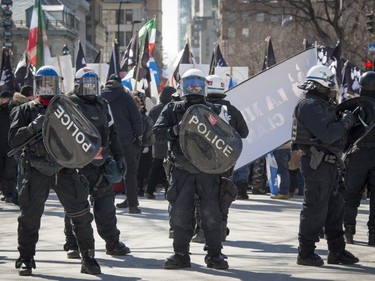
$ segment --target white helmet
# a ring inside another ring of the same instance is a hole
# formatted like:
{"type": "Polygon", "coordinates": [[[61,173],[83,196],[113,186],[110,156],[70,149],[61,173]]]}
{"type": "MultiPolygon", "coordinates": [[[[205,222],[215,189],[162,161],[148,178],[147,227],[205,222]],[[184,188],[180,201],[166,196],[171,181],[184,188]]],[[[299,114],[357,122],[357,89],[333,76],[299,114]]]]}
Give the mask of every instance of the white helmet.
{"type": "Polygon", "coordinates": [[[224,98],[226,95],[224,94],[225,88],[225,83],[223,79],[220,76],[216,75],[210,75],[206,77],[207,85],[207,96],[210,97],[224,98]]]}
{"type": "Polygon", "coordinates": [[[198,95],[205,96],[206,90],[206,80],[204,75],[202,71],[197,69],[190,69],[185,72],[181,78],[181,87],[183,96],[196,95],[198,95]]]}
{"type": "Polygon", "coordinates": [[[314,81],[318,83],[322,86],[326,88],[330,89],[336,84],[335,81],[335,77],[331,70],[326,66],[322,65],[316,65],[311,68],[308,72],[306,77],[306,81],[314,81]]]}

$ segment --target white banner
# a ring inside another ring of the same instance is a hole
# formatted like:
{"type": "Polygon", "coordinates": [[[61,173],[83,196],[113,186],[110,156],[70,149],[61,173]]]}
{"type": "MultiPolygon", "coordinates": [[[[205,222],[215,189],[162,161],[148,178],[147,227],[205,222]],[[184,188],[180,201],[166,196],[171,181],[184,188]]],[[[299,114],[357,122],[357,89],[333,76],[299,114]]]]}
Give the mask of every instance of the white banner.
{"type": "Polygon", "coordinates": [[[243,140],[243,150],[236,164],[235,170],[251,162],[273,150],[284,143],[290,140],[291,136],[292,120],[292,115],[296,104],[302,91],[296,87],[304,81],[307,71],[317,63],[317,58],[316,49],[309,49],[270,68],[232,88],[226,92],[228,100],[241,111],[249,128],[249,134],[247,138],[243,140]]]}
{"type": "Polygon", "coordinates": [[[64,56],[51,57],[47,59],[46,60],[45,64],[48,65],[54,66],[59,72],[59,73],[63,78],[62,92],[67,95],[69,92],[73,91],[74,85],[74,76],[75,72],[72,72],[72,62],[71,55],[62,55],[64,56]]]}
{"type": "Polygon", "coordinates": [[[248,67],[215,67],[215,75],[218,75],[223,78],[224,82],[225,82],[226,88],[225,90],[228,90],[229,81],[231,77],[233,77],[232,78],[236,84],[238,84],[248,79],[248,71],[249,73],[248,67]]]}

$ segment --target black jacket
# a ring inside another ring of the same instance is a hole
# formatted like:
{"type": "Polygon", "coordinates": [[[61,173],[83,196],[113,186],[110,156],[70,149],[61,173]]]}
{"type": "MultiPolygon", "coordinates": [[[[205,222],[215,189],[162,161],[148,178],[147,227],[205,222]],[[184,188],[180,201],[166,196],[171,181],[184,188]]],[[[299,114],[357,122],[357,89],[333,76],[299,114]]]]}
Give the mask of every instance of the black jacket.
{"type": "Polygon", "coordinates": [[[123,87],[120,82],[113,80],[109,80],[106,85],[101,94],[103,98],[108,101],[113,115],[115,124],[117,128],[121,144],[129,144],[133,143],[134,138],[143,135],[143,123],[141,115],[135,102],[131,95],[125,91],[123,87]]]}

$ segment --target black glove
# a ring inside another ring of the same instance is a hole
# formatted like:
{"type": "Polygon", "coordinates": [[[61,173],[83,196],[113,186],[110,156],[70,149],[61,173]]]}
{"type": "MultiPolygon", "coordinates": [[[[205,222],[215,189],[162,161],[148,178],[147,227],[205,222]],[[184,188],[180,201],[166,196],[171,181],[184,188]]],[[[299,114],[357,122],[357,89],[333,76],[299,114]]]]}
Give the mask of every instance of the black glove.
{"type": "Polygon", "coordinates": [[[125,177],[125,176],[127,172],[127,165],[124,157],[119,157],[121,158],[117,158],[116,161],[118,166],[122,172],[123,177],[125,177]]]}
{"type": "Polygon", "coordinates": [[[142,146],[142,142],[143,136],[135,136],[133,140],[133,144],[137,145],[138,146],[142,146]]]}
{"type": "Polygon", "coordinates": [[[347,129],[349,129],[356,123],[357,119],[351,111],[347,110],[346,109],[341,119],[341,121],[347,129]]]}
{"type": "Polygon", "coordinates": [[[28,125],[28,129],[32,134],[36,134],[42,131],[43,123],[44,123],[45,115],[40,114],[28,125]]]}
{"type": "Polygon", "coordinates": [[[171,128],[170,132],[173,137],[175,137],[179,136],[180,127],[181,121],[179,123],[175,125],[171,128]]]}

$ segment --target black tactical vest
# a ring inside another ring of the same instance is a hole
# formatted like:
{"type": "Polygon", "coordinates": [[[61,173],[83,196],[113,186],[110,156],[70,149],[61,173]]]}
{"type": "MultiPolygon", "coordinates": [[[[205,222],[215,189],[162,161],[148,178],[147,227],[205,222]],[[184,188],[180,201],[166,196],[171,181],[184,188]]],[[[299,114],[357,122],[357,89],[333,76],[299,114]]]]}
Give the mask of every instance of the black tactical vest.
{"type": "Polygon", "coordinates": [[[86,118],[95,126],[99,133],[101,137],[102,143],[101,151],[102,159],[95,159],[90,163],[96,166],[100,166],[103,165],[109,153],[109,142],[108,110],[108,106],[106,102],[100,97],[99,97],[94,101],[85,102],[85,101],[75,95],[72,95],[71,98],[77,105],[86,118]]]}

